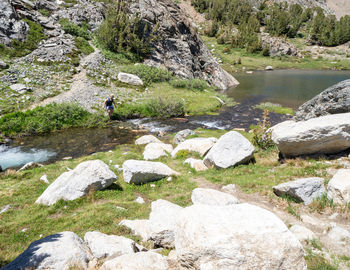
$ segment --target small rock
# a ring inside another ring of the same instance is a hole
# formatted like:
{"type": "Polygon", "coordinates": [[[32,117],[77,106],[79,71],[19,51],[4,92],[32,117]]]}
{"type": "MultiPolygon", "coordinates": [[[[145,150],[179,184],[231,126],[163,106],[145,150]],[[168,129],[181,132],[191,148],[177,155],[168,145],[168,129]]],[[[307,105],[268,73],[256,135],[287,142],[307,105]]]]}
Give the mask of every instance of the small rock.
{"type": "Polygon", "coordinates": [[[272,66],[266,66],[265,70],[270,71],[274,70],[272,66]]]}
{"type": "Polygon", "coordinates": [[[172,177],[168,177],[167,180],[169,182],[173,181],[172,180],[172,177]]]}
{"type": "Polygon", "coordinates": [[[299,225],[293,225],[289,230],[297,237],[300,242],[301,242],[314,239],[316,238],[316,235],[310,230],[303,226],[299,225]]]}
{"type": "Polygon", "coordinates": [[[135,199],[135,203],[136,202],[140,204],[144,204],[145,202],[143,198],[142,197],[138,197],[135,199]]]}
{"type": "Polygon", "coordinates": [[[150,184],[151,189],[152,188],[155,188],[157,186],[154,184],[150,184]]]}
{"type": "Polygon", "coordinates": [[[179,144],[184,141],[185,141],[185,139],[189,136],[195,135],[196,134],[193,130],[187,129],[180,131],[174,136],[173,143],[175,144],[179,144]]]}
{"type": "Polygon", "coordinates": [[[337,171],[337,172],[333,177],[328,184],[328,198],[333,200],[335,203],[340,204],[346,204],[350,203],[350,169],[341,169],[337,171]]]}
{"type": "Polygon", "coordinates": [[[47,178],[47,175],[46,174],[42,176],[41,175],[40,180],[47,184],[49,184],[49,182],[47,178]]]}
{"type": "Polygon", "coordinates": [[[9,204],[4,206],[3,206],[0,211],[0,214],[7,212],[11,207],[9,204]]]}
{"type": "Polygon", "coordinates": [[[195,169],[197,171],[204,171],[208,169],[208,167],[204,164],[203,160],[196,159],[192,158],[189,158],[184,161],[184,164],[189,164],[191,168],[195,169]]]}
{"type": "Polygon", "coordinates": [[[135,143],[137,145],[142,145],[152,143],[162,143],[159,139],[152,135],[145,135],[141,137],[136,140],[135,143]]]}
{"type": "Polygon", "coordinates": [[[21,84],[12,84],[14,85],[10,85],[11,90],[12,90],[20,94],[24,94],[28,89],[25,85],[21,84]]]}
{"type": "Polygon", "coordinates": [[[193,204],[217,205],[226,205],[237,204],[240,202],[235,197],[227,193],[221,192],[213,189],[201,188],[197,188],[192,191],[191,201],[192,199],[193,204]]]}
{"type": "Polygon", "coordinates": [[[116,209],[126,211],[124,210],[128,210],[126,208],[118,206],[116,206],[116,209]]]}
{"type": "Polygon", "coordinates": [[[18,171],[21,171],[35,168],[44,166],[41,164],[39,164],[34,162],[30,162],[21,167],[18,171]]]}

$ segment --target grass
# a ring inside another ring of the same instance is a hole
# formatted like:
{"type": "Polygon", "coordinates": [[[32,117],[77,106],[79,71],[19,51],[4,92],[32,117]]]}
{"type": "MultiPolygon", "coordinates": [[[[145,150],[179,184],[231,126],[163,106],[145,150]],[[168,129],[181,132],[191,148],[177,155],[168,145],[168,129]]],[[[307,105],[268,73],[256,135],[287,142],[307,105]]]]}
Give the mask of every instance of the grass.
{"type": "Polygon", "coordinates": [[[277,113],[279,114],[294,115],[295,112],[294,111],[292,108],[284,107],[283,107],[279,104],[269,103],[271,102],[264,102],[266,103],[261,103],[255,106],[254,108],[260,109],[264,111],[265,110],[269,110],[267,111],[277,113]]]}
{"type": "Polygon", "coordinates": [[[320,255],[311,252],[313,251],[310,250],[307,252],[307,256],[305,257],[307,264],[309,270],[337,270],[337,268],[330,264],[325,258],[320,255]]]}

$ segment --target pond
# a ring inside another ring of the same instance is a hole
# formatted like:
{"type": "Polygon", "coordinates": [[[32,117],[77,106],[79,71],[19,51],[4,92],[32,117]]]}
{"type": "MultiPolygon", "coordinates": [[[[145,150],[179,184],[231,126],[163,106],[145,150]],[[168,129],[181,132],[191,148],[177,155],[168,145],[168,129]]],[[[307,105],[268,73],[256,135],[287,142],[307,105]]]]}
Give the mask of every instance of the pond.
{"type": "MultiPolygon", "coordinates": [[[[175,132],[187,128],[194,129],[199,127],[217,129],[228,129],[239,128],[247,130],[251,125],[255,125],[262,120],[262,110],[254,109],[254,105],[267,101],[280,104],[289,107],[296,108],[328,87],[343,80],[350,78],[350,71],[316,71],[294,70],[279,70],[277,71],[260,71],[249,74],[245,73],[234,75],[240,81],[240,85],[225,92],[229,96],[240,102],[236,106],[224,108],[214,115],[207,115],[176,119],[159,120],[149,119],[141,119],[131,120],[126,123],[113,123],[110,127],[102,129],[72,129],[39,136],[25,137],[14,141],[9,145],[0,145],[0,165],[3,169],[21,166],[30,161],[41,162],[52,162],[68,157],[73,158],[98,152],[114,149],[116,145],[124,144],[133,142],[136,136],[140,134],[132,130],[134,128],[145,129],[151,132],[157,133],[161,131],[166,132],[175,132]]],[[[270,113],[270,121],[272,125],[290,118],[289,116],[270,113]]]]}

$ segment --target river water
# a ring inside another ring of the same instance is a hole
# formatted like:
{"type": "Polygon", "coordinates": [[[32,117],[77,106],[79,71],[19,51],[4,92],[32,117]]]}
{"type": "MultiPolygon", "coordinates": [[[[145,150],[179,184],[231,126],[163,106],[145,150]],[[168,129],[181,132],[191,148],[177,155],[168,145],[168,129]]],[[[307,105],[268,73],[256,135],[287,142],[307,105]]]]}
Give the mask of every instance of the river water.
{"type": "MultiPolygon", "coordinates": [[[[262,102],[267,102],[277,103],[295,109],[303,103],[316,95],[328,87],[345,79],[350,79],[350,71],[316,71],[294,70],[278,70],[276,71],[258,71],[251,74],[243,73],[235,75],[241,85],[224,92],[240,104],[233,107],[226,107],[219,111],[217,115],[207,115],[191,117],[184,119],[169,119],[165,120],[143,119],[130,120],[126,123],[113,123],[110,127],[101,129],[71,129],[44,135],[27,137],[15,140],[9,145],[0,145],[0,166],[4,169],[12,167],[19,167],[30,161],[39,162],[52,162],[67,157],[76,157],[113,149],[117,145],[132,142],[139,133],[131,130],[135,128],[145,129],[151,132],[173,132],[187,128],[194,129],[200,127],[218,129],[228,129],[239,128],[248,129],[250,125],[255,124],[261,121],[262,111],[252,107],[262,102]]],[[[270,113],[270,122],[274,125],[291,117],[270,113]]]]}

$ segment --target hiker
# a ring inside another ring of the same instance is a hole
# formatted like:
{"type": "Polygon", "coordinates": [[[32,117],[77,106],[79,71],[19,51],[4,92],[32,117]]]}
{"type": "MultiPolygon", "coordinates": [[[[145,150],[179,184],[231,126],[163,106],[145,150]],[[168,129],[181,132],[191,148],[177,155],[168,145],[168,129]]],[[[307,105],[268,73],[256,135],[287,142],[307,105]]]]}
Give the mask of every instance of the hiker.
{"type": "Polygon", "coordinates": [[[113,114],[114,108],[115,105],[116,107],[114,100],[114,95],[112,94],[105,100],[104,105],[108,113],[110,119],[111,119],[113,114]]]}

